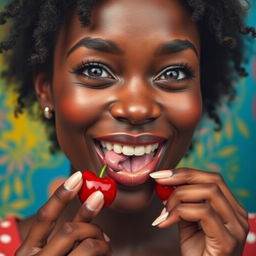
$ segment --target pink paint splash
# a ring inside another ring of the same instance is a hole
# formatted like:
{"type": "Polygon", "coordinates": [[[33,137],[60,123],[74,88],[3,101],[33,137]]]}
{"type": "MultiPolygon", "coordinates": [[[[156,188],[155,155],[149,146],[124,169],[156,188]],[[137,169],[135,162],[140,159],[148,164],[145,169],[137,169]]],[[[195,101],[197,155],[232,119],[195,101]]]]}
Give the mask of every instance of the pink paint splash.
{"type": "Polygon", "coordinates": [[[252,64],[252,70],[253,68],[252,72],[253,70],[253,78],[256,82],[256,59],[255,57],[252,64]]]}
{"type": "Polygon", "coordinates": [[[252,110],[254,119],[256,120],[256,95],[253,100],[252,108],[254,108],[252,110]]]}

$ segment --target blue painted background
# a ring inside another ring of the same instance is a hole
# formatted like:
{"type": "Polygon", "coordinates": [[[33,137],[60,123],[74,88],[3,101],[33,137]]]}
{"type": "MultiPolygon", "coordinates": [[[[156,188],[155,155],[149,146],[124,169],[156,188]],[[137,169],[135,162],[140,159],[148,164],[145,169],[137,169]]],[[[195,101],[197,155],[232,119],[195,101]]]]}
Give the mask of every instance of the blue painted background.
{"type": "MultiPolygon", "coordinates": [[[[41,125],[36,121],[31,119],[26,113],[18,119],[15,119],[12,112],[15,99],[14,93],[3,91],[3,83],[5,82],[0,80],[0,218],[10,214],[22,217],[30,215],[46,201],[49,195],[65,178],[68,174],[69,164],[67,160],[62,154],[51,156],[48,152],[48,143],[45,137],[45,132],[41,125]]],[[[244,80],[237,81],[237,87],[238,95],[233,105],[228,108],[223,105],[220,110],[222,114],[224,125],[220,133],[213,132],[213,125],[211,121],[204,120],[195,135],[199,138],[199,143],[196,144],[195,149],[189,158],[184,159],[181,165],[206,170],[221,172],[234,193],[250,212],[256,211],[256,100],[256,43],[254,43],[254,50],[251,51],[250,61],[247,66],[250,76],[244,80]]],[[[248,20],[248,24],[256,26],[256,0],[251,4],[253,4],[248,20]]],[[[0,69],[4,66],[3,60],[0,58],[0,69]]],[[[6,2],[2,0],[0,4],[6,2]]]]}

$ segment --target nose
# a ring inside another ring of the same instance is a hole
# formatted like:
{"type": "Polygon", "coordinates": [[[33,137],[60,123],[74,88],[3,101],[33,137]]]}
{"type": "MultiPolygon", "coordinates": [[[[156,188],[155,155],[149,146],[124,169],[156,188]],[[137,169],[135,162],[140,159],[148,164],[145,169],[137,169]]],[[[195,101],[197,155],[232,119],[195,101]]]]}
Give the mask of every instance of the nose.
{"type": "Polygon", "coordinates": [[[141,83],[132,82],[134,83],[124,85],[120,90],[117,96],[117,100],[113,104],[110,111],[112,115],[116,120],[134,125],[142,125],[147,123],[152,122],[160,117],[161,113],[161,109],[160,105],[156,102],[154,93],[152,89],[144,83],[140,82],[141,83]]]}

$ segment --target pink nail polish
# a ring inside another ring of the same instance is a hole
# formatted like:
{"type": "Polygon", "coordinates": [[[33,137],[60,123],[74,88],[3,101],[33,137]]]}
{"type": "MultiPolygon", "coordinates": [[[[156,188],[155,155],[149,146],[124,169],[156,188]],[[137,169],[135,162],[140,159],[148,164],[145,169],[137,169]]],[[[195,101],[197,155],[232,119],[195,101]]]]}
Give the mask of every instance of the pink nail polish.
{"type": "Polygon", "coordinates": [[[160,215],[162,215],[166,213],[167,211],[165,207],[164,207],[160,215]]]}
{"type": "Polygon", "coordinates": [[[88,210],[92,211],[96,211],[100,209],[103,206],[104,202],[104,196],[102,192],[101,191],[97,191],[93,193],[87,198],[87,200],[85,202],[85,206],[86,206],[88,210]]]}
{"type": "Polygon", "coordinates": [[[64,187],[66,190],[71,191],[75,189],[80,182],[82,178],[82,174],[79,170],[78,172],[76,172],[67,179],[64,183],[64,187]]]}
{"type": "Polygon", "coordinates": [[[103,234],[104,238],[106,242],[110,242],[110,240],[109,236],[107,236],[104,232],[103,234]]]}
{"type": "Polygon", "coordinates": [[[157,218],[156,218],[152,224],[152,226],[156,226],[160,224],[161,223],[166,220],[169,215],[169,213],[168,212],[164,212],[166,213],[162,214],[157,218]]]}
{"type": "Polygon", "coordinates": [[[161,170],[163,171],[154,172],[149,174],[150,176],[151,177],[155,179],[170,178],[173,174],[174,173],[170,170],[161,170]]]}

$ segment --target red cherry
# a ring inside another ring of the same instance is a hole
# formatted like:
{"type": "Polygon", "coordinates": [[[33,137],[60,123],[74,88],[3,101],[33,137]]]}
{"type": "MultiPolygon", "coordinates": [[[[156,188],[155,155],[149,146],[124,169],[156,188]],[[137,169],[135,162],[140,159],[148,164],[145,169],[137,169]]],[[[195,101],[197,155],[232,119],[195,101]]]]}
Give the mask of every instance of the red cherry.
{"type": "Polygon", "coordinates": [[[102,169],[99,177],[94,174],[93,172],[89,171],[84,171],[82,172],[83,182],[82,186],[78,194],[79,198],[82,203],[94,192],[96,191],[100,191],[103,193],[104,197],[104,203],[103,207],[108,207],[114,200],[116,196],[117,190],[116,182],[112,179],[108,177],[102,178],[104,172],[108,165],[104,165],[102,169]]]}
{"type": "Polygon", "coordinates": [[[159,200],[166,201],[168,199],[173,192],[175,188],[171,186],[163,185],[158,184],[160,183],[156,183],[155,188],[156,195],[161,199],[159,200]]]}

